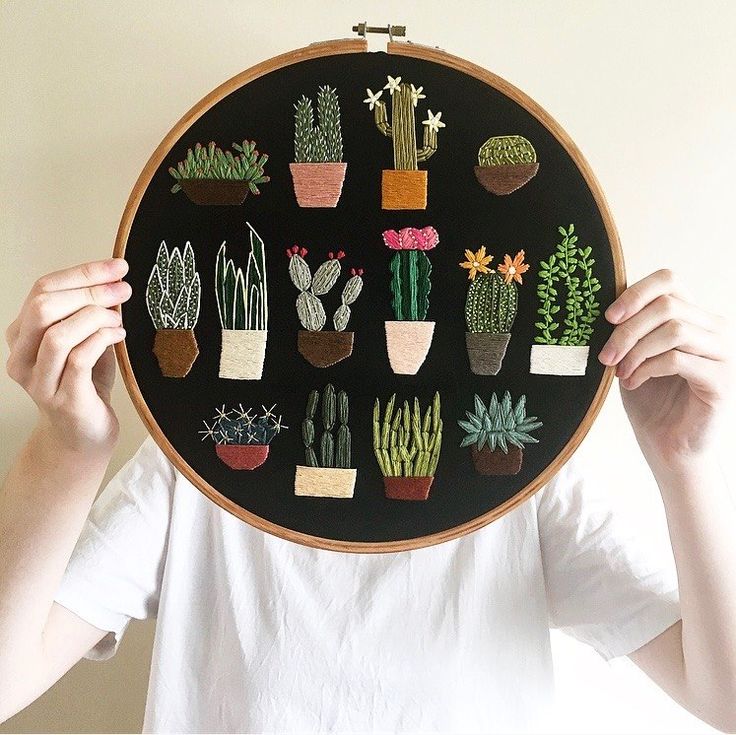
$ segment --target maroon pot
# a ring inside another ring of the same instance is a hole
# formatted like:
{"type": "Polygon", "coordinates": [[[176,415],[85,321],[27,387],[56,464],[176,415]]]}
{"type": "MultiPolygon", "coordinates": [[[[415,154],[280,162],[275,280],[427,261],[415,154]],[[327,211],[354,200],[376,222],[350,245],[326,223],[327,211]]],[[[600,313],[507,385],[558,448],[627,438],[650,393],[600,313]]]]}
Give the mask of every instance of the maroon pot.
{"type": "Polygon", "coordinates": [[[522,465],[523,453],[522,448],[510,445],[506,454],[499,447],[492,451],[488,446],[484,446],[479,452],[475,446],[471,447],[472,458],[477,472],[483,475],[516,475],[520,470],[522,465]]]}
{"type": "Polygon", "coordinates": [[[258,445],[254,444],[248,445],[220,444],[215,445],[217,456],[228,466],[236,470],[252,470],[262,465],[267,459],[269,452],[269,445],[258,445]]]}
{"type": "Polygon", "coordinates": [[[385,494],[387,498],[403,500],[426,500],[434,478],[430,476],[424,477],[415,477],[385,476],[384,480],[385,494]]]}

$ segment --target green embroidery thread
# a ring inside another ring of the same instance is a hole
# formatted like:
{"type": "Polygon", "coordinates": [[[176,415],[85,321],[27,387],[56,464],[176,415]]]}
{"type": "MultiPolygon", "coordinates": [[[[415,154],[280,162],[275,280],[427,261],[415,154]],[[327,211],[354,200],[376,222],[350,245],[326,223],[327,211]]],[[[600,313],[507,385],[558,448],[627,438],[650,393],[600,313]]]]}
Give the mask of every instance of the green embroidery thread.
{"type": "Polygon", "coordinates": [[[342,390],[337,392],[332,384],[327,384],[321,396],[319,391],[315,389],[311,391],[308,397],[306,409],[306,417],[302,424],[302,437],[305,449],[306,465],[310,467],[335,468],[351,468],[351,433],[348,425],[349,413],[349,403],[347,394],[342,390]],[[319,440],[319,458],[315,449],[316,434],[315,425],[321,397],[320,417],[322,422],[322,433],[319,440]]]}
{"type": "Polygon", "coordinates": [[[480,166],[491,166],[525,164],[535,163],[537,160],[536,153],[531,143],[521,135],[510,135],[508,136],[497,136],[489,138],[479,149],[478,160],[480,166]]]}
{"type": "Polygon", "coordinates": [[[156,329],[194,329],[199,318],[201,288],[200,277],[196,270],[193,250],[190,242],[186,243],[183,255],[176,246],[170,253],[165,241],[161,241],[155,262],[146,287],[146,302],[149,314],[156,329]]]}
{"type": "Polygon", "coordinates": [[[317,124],[315,125],[313,104],[311,99],[304,95],[295,104],[294,162],[299,163],[312,163],[341,162],[343,158],[343,148],[339,102],[336,90],[328,85],[318,87],[317,100],[317,124]]]}

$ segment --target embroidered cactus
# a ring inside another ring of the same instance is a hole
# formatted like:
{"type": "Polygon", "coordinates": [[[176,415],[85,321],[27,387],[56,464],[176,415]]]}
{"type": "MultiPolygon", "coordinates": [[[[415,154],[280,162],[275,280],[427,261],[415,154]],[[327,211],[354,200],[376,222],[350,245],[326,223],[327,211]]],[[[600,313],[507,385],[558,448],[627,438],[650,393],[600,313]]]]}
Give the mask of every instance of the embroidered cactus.
{"type": "Polygon", "coordinates": [[[478,157],[479,165],[484,166],[492,166],[535,163],[537,159],[535,150],[530,142],[522,136],[518,135],[498,136],[489,138],[479,149],[478,157]]]}
{"type": "Polygon", "coordinates": [[[196,271],[193,250],[189,241],[185,244],[183,257],[177,246],[169,253],[166,243],[162,241],[158,251],[156,262],[151,272],[146,289],[146,302],[149,314],[156,329],[193,329],[196,325],[199,316],[201,288],[199,275],[196,271]]]}
{"type": "Polygon", "coordinates": [[[333,384],[327,384],[321,397],[321,415],[323,431],[319,441],[319,459],[315,450],[315,423],[320,400],[320,392],[313,389],[308,396],[305,419],[302,424],[302,437],[305,448],[306,464],[311,467],[336,468],[350,468],[351,458],[351,434],[348,425],[348,396],[343,390],[336,393],[333,384]],[[333,434],[337,422],[336,441],[333,434]]]}
{"type": "Polygon", "coordinates": [[[224,404],[215,414],[210,423],[203,421],[205,429],[199,431],[203,441],[210,437],[216,444],[225,445],[268,445],[282,431],[289,428],[283,424],[282,416],[274,413],[275,405],[268,409],[262,406],[262,413],[254,412],[252,408],[245,409],[240,405],[226,411],[224,404]]]}
{"type": "MultiPolygon", "coordinates": [[[[289,261],[289,274],[292,282],[300,292],[296,301],[297,314],[304,329],[311,331],[320,331],[324,328],[327,318],[325,310],[319,297],[326,295],[336,284],[341,274],[341,260],[346,256],[343,251],[328,254],[328,260],[322,263],[313,275],[305,259],[308,253],[307,249],[294,246],[286,250],[289,261]]],[[[351,314],[350,305],[356,301],[361,292],[363,284],[363,269],[351,269],[349,278],[346,282],[341,295],[341,303],[333,317],[333,324],[336,331],[344,331],[347,327],[351,314]]]]}
{"type": "Polygon", "coordinates": [[[415,88],[413,84],[401,83],[401,76],[395,78],[388,76],[388,83],[383,87],[390,91],[392,107],[392,121],[388,123],[386,104],[380,100],[383,90],[375,94],[366,89],[368,97],[364,101],[374,113],[374,121],[379,131],[393,140],[394,164],[395,170],[417,170],[419,162],[427,161],[436,151],[438,146],[437,140],[439,128],[446,126],[441,120],[441,111],[434,115],[429,109],[427,119],[423,121],[423,148],[417,148],[416,135],[415,109],[419,100],[426,98],[422,93],[423,87],[415,88]]]}
{"type": "Polygon", "coordinates": [[[295,162],[300,163],[342,162],[343,152],[339,103],[336,90],[326,85],[319,87],[317,95],[317,109],[318,125],[314,124],[314,113],[312,100],[304,95],[295,103],[295,133],[294,138],[295,162]]]}

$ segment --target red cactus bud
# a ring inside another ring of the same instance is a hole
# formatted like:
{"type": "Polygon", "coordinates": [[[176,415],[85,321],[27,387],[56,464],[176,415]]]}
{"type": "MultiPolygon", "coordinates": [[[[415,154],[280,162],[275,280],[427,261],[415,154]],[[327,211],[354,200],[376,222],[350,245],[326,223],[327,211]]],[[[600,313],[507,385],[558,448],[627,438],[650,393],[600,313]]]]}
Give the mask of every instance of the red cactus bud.
{"type": "Polygon", "coordinates": [[[296,245],[292,246],[291,251],[293,254],[297,254],[295,253],[299,252],[299,246],[295,244],[296,245]]]}
{"type": "Polygon", "coordinates": [[[287,248],[286,251],[287,257],[291,258],[293,255],[291,248],[287,248]]]}
{"type": "Polygon", "coordinates": [[[339,260],[345,257],[345,252],[341,250],[339,250],[336,257],[339,260]]]}
{"type": "Polygon", "coordinates": [[[355,276],[356,274],[356,272],[354,268],[351,268],[350,270],[350,274],[351,276],[355,276]]]}
{"type": "Polygon", "coordinates": [[[362,276],[364,272],[364,269],[360,268],[359,270],[358,268],[357,274],[360,276],[362,276]]]}
{"type": "Polygon", "coordinates": [[[303,258],[307,255],[308,251],[306,248],[301,248],[300,252],[300,256],[303,258]]]}
{"type": "Polygon", "coordinates": [[[334,254],[331,250],[329,253],[328,251],[328,257],[330,260],[334,259],[334,254]]]}

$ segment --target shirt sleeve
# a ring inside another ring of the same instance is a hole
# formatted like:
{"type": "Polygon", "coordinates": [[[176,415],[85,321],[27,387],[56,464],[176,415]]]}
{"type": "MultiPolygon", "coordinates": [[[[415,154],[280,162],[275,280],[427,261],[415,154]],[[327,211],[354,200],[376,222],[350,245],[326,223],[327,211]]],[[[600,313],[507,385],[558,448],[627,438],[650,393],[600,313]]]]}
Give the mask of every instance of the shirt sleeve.
{"type": "Polygon", "coordinates": [[[617,507],[613,497],[593,480],[592,470],[585,458],[576,455],[536,497],[542,558],[551,628],[556,628],[591,646],[606,660],[631,653],[647,643],[681,618],[676,573],[671,546],[665,542],[666,534],[642,532],[642,519],[630,517],[623,506],[617,507]]]}
{"type": "Polygon", "coordinates": [[[109,632],[98,644],[85,654],[86,659],[106,660],[116,652],[125,629],[132,618],[143,619],[156,616],[168,535],[172,493],[175,483],[175,469],[149,436],[135,454],[109,482],[94,503],[61,581],[54,600],[96,627],[109,632]]]}

